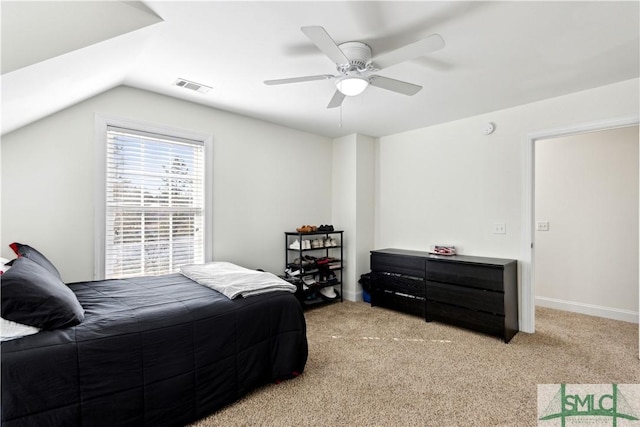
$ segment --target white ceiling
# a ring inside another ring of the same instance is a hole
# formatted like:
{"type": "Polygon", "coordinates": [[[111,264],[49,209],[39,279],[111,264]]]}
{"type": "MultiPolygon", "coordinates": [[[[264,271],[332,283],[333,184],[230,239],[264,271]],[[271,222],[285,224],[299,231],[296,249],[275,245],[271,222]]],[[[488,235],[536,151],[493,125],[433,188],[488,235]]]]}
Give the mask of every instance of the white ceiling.
{"type": "Polygon", "coordinates": [[[412,1],[408,2],[245,1],[49,2],[2,1],[2,135],[8,132],[116,86],[127,85],[331,137],[357,133],[381,136],[433,125],[629,79],[640,77],[640,2],[585,1],[553,2],[412,1]],[[435,33],[442,35],[446,47],[427,56],[387,68],[378,74],[424,86],[418,94],[410,97],[371,86],[360,96],[345,99],[342,108],[326,109],[335,89],[335,81],[327,80],[276,86],[264,86],[263,80],[323,74],[336,74],[335,66],[300,30],[300,26],[323,26],[336,42],[361,41],[370,45],[375,56],[435,33]],[[213,87],[206,95],[171,85],[179,77],[213,87]]]}

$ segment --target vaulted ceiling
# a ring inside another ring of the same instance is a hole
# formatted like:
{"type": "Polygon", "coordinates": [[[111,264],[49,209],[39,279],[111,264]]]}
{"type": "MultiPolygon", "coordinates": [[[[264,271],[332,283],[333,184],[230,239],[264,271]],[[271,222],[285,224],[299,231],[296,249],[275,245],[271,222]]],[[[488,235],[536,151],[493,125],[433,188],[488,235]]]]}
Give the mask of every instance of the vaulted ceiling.
{"type": "Polygon", "coordinates": [[[331,137],[355,133],[381,136],[454,120],[639,77],[640,51],[639,1],[504,2],[418,1],[403,2],[327,1],[195,1],[86,1],[2,1],[2,135],[119,85],[126,85],[331,137]],[[444,48],[382,70],[377,74],[423,86],[414,97],[370,86],[361,95],[346,98],[340,108],[326,108],[336,89],[332,79],[273,86],[264,85],[263,80],[337,73],[335,64],[300,30],[305,26],[322,26],[335,42],[360,41],[370,46],[374,57],[436,33],[446,42],[444,48]],[[206,94],[173,85],[178,77],[211,87],[206,94]]]}

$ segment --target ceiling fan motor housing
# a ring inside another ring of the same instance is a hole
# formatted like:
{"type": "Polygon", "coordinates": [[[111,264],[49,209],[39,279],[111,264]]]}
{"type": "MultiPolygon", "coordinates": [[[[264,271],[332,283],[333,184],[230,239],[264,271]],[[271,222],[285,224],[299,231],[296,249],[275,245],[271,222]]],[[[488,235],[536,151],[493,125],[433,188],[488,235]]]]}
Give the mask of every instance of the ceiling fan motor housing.
{"type": "Polygon", "coordinates": [[[355,69],[360,72],[367,70],[371,62],[372,52],[371,54],[371,49],[367,44],[360,42],[347,42],[339,45],[339,47],[350,62],[349,64],[339,64],[338,70],[343,72],[355,69]]]}

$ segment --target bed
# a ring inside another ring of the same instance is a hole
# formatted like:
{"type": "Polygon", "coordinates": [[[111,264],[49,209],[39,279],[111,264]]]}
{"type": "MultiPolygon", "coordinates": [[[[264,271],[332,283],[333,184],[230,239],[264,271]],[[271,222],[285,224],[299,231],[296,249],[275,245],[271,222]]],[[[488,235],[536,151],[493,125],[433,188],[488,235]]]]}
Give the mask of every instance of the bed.
{"type": "MultiPolygon", "coordinates": [[[[1,347],[2,401],[2,425],[6,427],[26,426],[175,426],[188,424],[221,408],[260,386],[292,378],[303,372],[307,358],[306,324],[300,305],[292,292],[276,291],[248,297],[231,299],[176,272],[166,276],[73,283],[66,286],[75,296],[83,311],[81,320],[73,326],[65,326],[2,342],[1,347]]],[[[5,317],[5,280],[16,267],[3,275],[3,317],[5,317]]]]}

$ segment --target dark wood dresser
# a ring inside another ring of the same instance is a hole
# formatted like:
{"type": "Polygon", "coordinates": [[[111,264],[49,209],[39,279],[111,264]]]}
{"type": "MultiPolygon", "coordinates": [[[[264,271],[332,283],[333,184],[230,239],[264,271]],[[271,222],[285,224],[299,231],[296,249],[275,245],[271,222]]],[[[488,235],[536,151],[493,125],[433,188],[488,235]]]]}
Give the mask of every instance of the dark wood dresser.
{"type": "Polygon", "coordinates": [[[423,252],[393,249],[371,251],[370,265],[371,269],[371,305],[385,307],[425,317],[426,278],[425,274],[426,258],[423,252]]]}
{"type": "Polygon", "coordinates": [[[371,252],[371,306],[382,306],[422,316],[428,321],[440,321],[497,336],[508,343],[518,330],[517,260],[458,255],[452,256],[443,256],[433,255],[426,252],[397,249],[384,249],[371,252]]]}

